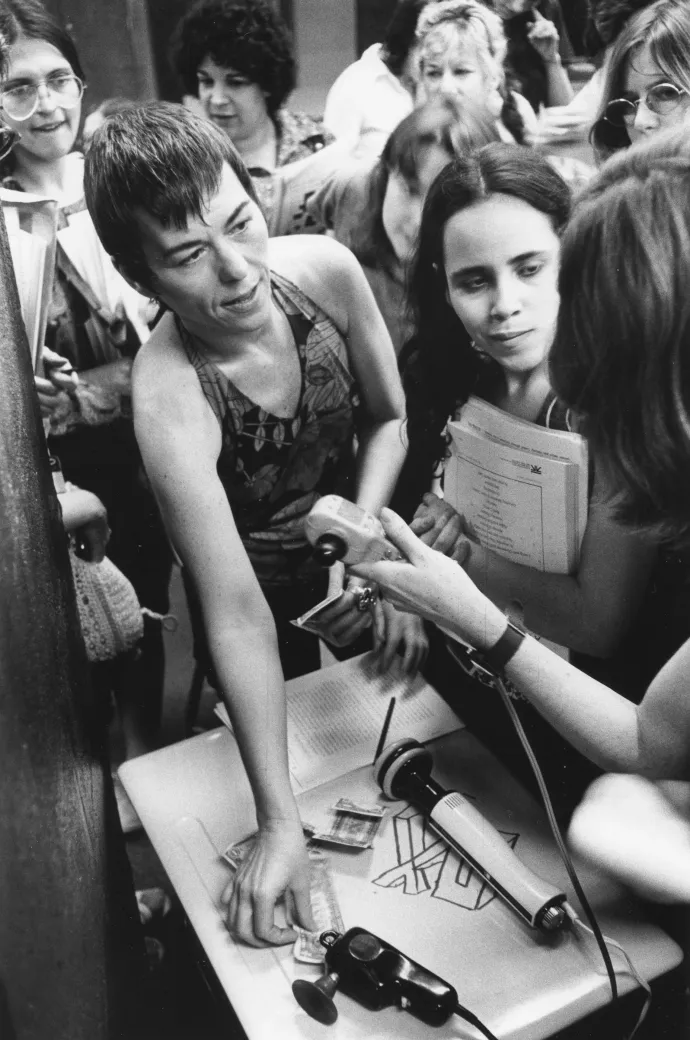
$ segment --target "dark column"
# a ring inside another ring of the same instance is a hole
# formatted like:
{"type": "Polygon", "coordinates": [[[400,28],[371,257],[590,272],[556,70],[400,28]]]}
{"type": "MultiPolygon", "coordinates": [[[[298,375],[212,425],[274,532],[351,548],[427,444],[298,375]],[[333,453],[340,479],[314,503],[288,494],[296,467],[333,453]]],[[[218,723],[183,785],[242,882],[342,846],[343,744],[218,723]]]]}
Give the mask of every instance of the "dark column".
{"type": "Polygon", "coordinates": [[[96,726],[69,565],[66,540],[51,479],[3,220],[0,216],[0,584],[0,1036],[5,1040],[126,1040],[138,1035],[137,981],[142,961],[141,938],[122,836],[119,831],[105,755],[105,738],[96,726]]]}

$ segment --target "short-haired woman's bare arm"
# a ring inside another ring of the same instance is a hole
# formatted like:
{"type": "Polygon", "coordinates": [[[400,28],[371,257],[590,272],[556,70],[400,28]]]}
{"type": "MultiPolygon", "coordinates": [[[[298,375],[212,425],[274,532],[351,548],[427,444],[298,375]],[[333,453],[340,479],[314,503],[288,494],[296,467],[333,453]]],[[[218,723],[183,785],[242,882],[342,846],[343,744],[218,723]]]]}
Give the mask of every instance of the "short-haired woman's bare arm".
{"type": "Polygon", "coordinates": [[[134,371],[134,407],[136,432],[144,463],[172,542],[194,582],[200,600],[210,651],[256,802],[259,838],[253,854],[237,873],[227,924],[240,938],[256,944],[286,942],[293,936],[292,929],[279,929],[274,920],[275,903],[287,889],[295,895],[300,920],[310,921],[308,868],[301,826],[288,772],[285,697],[274,622],[240,538],[216,466],[221,444],[219,427],[204,398],[195,371],[184,358],[158,344],[149,344],[138,354],[134,371]]]}

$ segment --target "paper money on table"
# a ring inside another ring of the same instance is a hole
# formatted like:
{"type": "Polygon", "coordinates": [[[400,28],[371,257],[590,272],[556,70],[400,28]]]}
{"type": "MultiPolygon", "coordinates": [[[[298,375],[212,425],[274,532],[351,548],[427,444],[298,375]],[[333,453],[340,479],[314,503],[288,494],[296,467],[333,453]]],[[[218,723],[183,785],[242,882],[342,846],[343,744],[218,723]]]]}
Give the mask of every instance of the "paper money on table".
{"type": "Polygon", "coordinates": [[[316,928],[313,932],[297,927],[298,936],[293,947],[293,955],[300,963],[320,965],[324,962],[326,950],[319,941],[320,933],[331,930],[341,934],[345,931],[327,857],[322,850],[312,846],[309,850],[311,869],[311,906],[316,928]]]}
{"type": "Polygon", "coordinates": [[[355,802],[351,799],[342,797],[332,807],[334,812],[345,812],[354,815],[377,818],[381,819],[385,816],[386,810],[383,806],[369,805],[363,805],[355,802]]]}
{"type": "MultiPolygon", "coordinates": [[[[355,849],[364,849],[371,848],[385,815],[385,810],[378,807],[367,808],[357,805],[353,809],[337,803],[334,807],[320,815],[315,822],[315,826],[309,833],[311,840],[317,842],[341,845],[355,849]]],[[[341,799],[341,803],[349,800],[341,799]]]]}

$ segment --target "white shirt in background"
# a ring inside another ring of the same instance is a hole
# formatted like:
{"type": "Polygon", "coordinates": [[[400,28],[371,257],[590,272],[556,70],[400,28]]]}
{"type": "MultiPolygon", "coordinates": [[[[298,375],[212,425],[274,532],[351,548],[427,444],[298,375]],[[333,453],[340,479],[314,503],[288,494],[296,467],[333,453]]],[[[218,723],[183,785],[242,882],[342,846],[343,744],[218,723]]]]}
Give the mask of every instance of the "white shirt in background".
{"type": "Polygon", "coordinates": [[[390,133],[413,109],[413,98],[397,77],[392,74],[381,58],[382,44],[375,44],[366,49],[358,60],[346,68],[334,82],[327,96],[323,121],[325,126],[337,139],[346,141],[357,158],[380,154],[390,133]]]}

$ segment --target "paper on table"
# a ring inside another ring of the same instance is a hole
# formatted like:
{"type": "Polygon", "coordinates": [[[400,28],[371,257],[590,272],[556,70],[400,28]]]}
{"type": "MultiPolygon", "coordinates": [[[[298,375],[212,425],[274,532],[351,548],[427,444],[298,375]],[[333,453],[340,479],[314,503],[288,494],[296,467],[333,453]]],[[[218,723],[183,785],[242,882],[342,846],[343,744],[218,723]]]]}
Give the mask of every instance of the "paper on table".
{"type": "MultiPolygon", "coordinates": [[[[397,697],[387,743],[409,736],[421,741],[427,741],[461,728],[463,724],[437,693],[421,676],[411,679],[405,676],[397,660],[384,676],[376,672],[376,657],[366,654],[286,682],[290,771],[295,791],[305,791],[371,763],[391,696],[397,697]]],[[[227,713],[221,704],[215,711],[226,725],[227,713]]]]}

